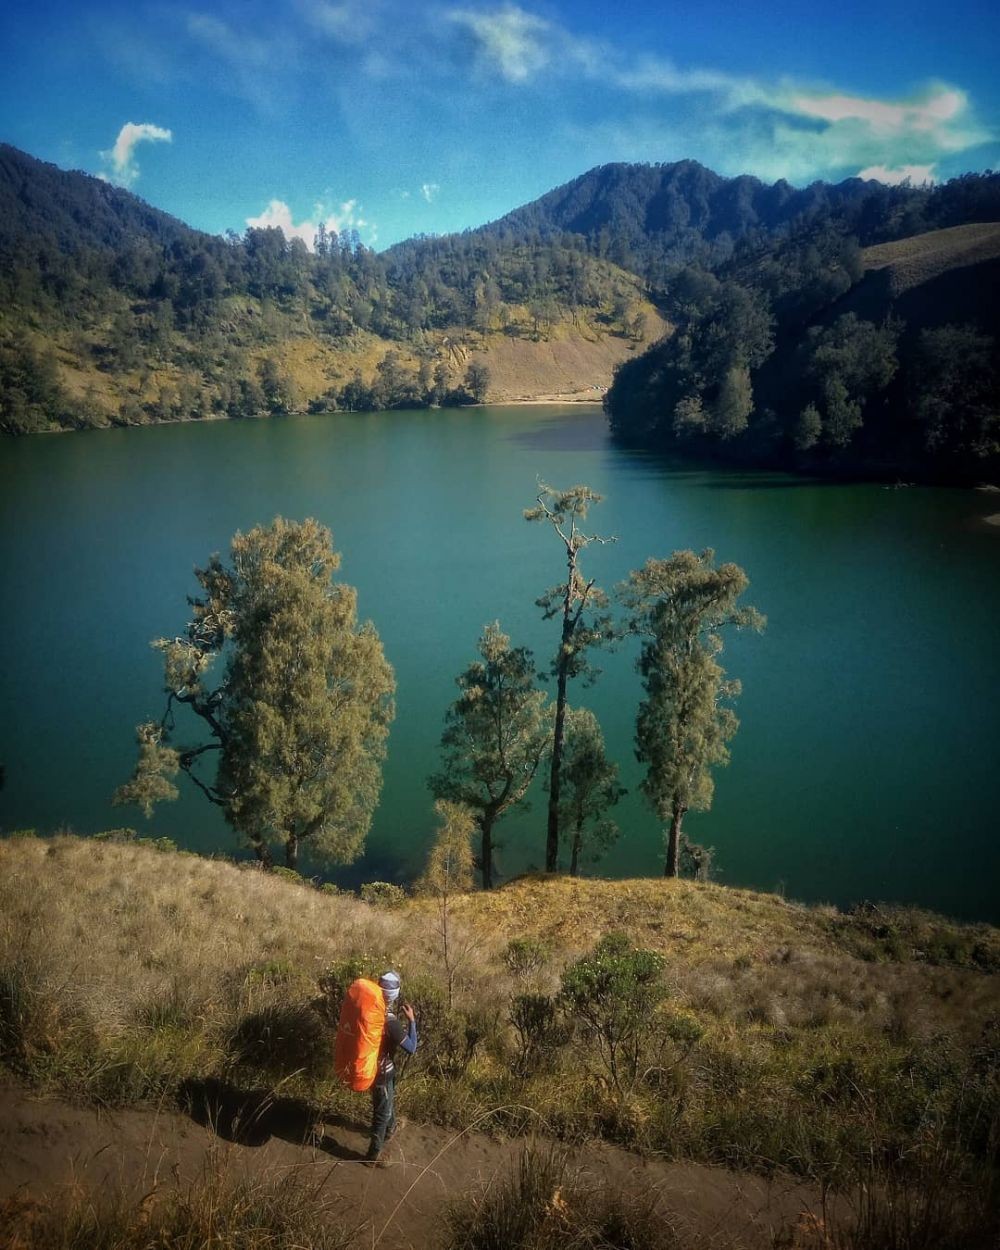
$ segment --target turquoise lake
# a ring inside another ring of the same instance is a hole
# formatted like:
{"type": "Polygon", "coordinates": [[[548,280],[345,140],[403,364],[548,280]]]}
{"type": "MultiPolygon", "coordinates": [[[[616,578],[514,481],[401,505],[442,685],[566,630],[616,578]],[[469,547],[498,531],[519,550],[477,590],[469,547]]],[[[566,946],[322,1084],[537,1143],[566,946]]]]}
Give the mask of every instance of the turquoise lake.
{"type": "MultiPolygon", "coordinates": [[[[811,901],[905,900],[959,917],[1000,922],[1000,648],[1000,531],[983,520],[1000,509],[997,496],[976,491],[832,484],[775,475],[682,466],[613,446],[598,408],[575,406],[326,416],[168,426],[0,441],[0,555],[3,619],[0,827],[89,832],[125,824],[199,850],[237,850],[234,836],[197,793],[161,807],[153,821],[110,805],[110,794],[132,767],[134,724],[161,711],[159,662],[148,641],[183,630],[194,565],[226,547],[233,532],[273,518],[315,516],[330,527],[343,558],[341,578],[359,588],[360,614],[375,622],[399,682],[382,800],[363,860],[327,875],[342,883],[412,879],[421,868],[433,822],[425,778],[435,768],[444,712],[484,624],[496,620],[545,667],[556,641],[555,622],[542,622],[533,600],[564,573],[561,549],[552,534],[522,521],[539,477],[558,486],[584,481],[607,498],[592,514],[593,529],[619,540],[584,554],[584,570],[609,589],[648,556],[707,547],[745,567],[752,583],[747,599],[769,616],[766,634],[729,637],[722,663],[744,685],[730,767],[719,772],[713,810],[687,818],[691,836],[715,847],[719,880],[811,901]]],[[[597,712],[629,793],[615,813],[623,836],[594,872],[616,877],[662,872],[662,831],[640,797],[631,737],[639,691],[633,643],[601,658],[598,684],[570,696],[597,712]]],[[[544,855],[544,795],[538,785],[531,806],[498,826],[503,877],[540,865],[544,855]]]]}

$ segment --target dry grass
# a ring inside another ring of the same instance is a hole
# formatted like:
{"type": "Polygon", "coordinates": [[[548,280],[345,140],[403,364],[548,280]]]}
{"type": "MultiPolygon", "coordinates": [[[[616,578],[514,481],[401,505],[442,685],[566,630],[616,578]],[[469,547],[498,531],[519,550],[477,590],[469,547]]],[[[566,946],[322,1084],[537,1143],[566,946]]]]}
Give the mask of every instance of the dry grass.
{"type": "Polygon", "coordinates": [[[351,1098],[330,1077],[329,1050],[339,986],[359,971],[397,965],[420,1014],[421,1046],[401,1085],[402,1108],[415,1117],[463,1126],[496,1107],[508,1108],[489,1121],[497,1131],[547,1131],[570,1140],[598,1136],[658,1153],[766,1170],[777,1166],[841,1182],[881,1159],[919,1176],[928,1144],[947,1144],[957,1175],[995,1167],[1000,1150],[1000,1026],[997,1022],[1000,934],[986,926],[957,926],[927,914],[869,909],[852,916],[790,904],[777,897],[689,882],[521,879],[491,894],[464,895],[452,907],[453,947],[468,952],[456,975],[454,1008],[447,1007],[436,906],[419,898],[391,911],[227,863],[135,846],[58,837],[0,842],[0,1062],[34,1083],[72,1095],[116,1104],[179,1093],[186,1082],[214,1078],[240,1088],[277,1088],[318,1108],[346,1108],[351,1098]],[[567,1018],[529,1065],[509,1016],[515,994],[555,995],[564,967],[613,929],[664,955],[670,996],[650,1022],[641,1081],[625,1097],[614,1093],[591,1048],[567,1018]],[[505,960],[506,945],[514,938],[538,942],[536,961],[505,960]]]}
{"type": "Polygon", "coordinates": [[[154,1250],[275,1250],[279,1247],[298,1247],[302,1250],[345,1250],[356,1243],[356,1231],[342,1205],[322,1195],[322,1182],[294,1172],[273,1181],[234,1177],[221,1160],[209,1160],[202,1176],[189,1186],[165,1186],[162,1194],[155,1182],[145,1194],[92,1192],[81,1188],[64,1195],[51,1196],[43,1203],[18,1193],[0,1206],[0,1250],[154,1250]]]}
{"type": "Polygon", "coordinates": [[[927,232],[901,240],[865,248],[861,254],[866,270],[891,269],[891,292],[897,296],[913,287],[932,280],[948,270],[996,259],[1000,254],[1000,223],[981,223],[953,227],[927,232]]]}

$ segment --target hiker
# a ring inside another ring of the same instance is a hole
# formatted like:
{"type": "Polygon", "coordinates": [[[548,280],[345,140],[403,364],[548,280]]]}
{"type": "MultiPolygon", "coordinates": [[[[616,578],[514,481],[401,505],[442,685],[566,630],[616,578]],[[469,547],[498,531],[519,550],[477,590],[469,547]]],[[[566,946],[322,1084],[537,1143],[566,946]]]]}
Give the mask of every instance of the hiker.
{"type": "Polygon", "coordinates": [[[395,1069],[394,1056],[399,1048],[412,1056],[417,1046],[417,1033],[413,1008],[405,1002],[400,1009],[408,1022],[408,1027],[396,1015],[396,1006],[400,993],[400,977],[395,971],[387,971],[379,979],[378,984],[385,1000],[387,1013],[375,1080],[372,1089],[373,1106],[371,1136],[366,1162],[372,1165],[378,1165],[384,1145],[394,1134],[398,1126],[395,1110],[395,1069]]]}

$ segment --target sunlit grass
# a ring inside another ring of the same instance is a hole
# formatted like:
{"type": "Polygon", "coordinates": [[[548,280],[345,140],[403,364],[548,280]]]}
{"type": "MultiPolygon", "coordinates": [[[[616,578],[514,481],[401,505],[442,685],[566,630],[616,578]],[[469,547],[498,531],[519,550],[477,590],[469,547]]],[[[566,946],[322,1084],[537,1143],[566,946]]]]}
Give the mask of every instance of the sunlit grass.
{"type": "Polygon", "coordinates": [[[401,1109],[418,1118],[464,1127],[480,1117],[490,1132],[543,1132],[572,1142],[600,1136],[639,1150],[766,1171],[781,1168],[843,1184],[877,1160],[918,1178],[928,1143],[947,1147],[957,1178],[993,1168],[1000,1150],[1000,934],[987,926],[962,926],[903,908],[844,914],[746,891],[686,881],[622,881],[525,878],[494,892],[454,898],[449,922],[466,957],[456,971],[454,1007],[446,1003],[437,905],[417,898],[391,910],[221,861],[108,842],[28,838],[0,843],[0,1062],[27,1082],[66,1095],[114,1105],[178,1096],[193,1081],[215,1079],[234,1089],[277,1089],[319,1114],[337,1109],[365,1115],[360,1102],[332,1079],[330,1053],[341,985],[357,972],[396,966],[418,1010],[422,1044],[400,1082],[401,1109]],[[669,996],[650,1020],[639,1082],[624,1093],[615,1089],[574,1021],[555,1004],[559,1027],[539,1049],[526,1052],[509,1016],[515,995],[557,996],[563,969],[611,930],[663,955],[669,996]],[[530,957],[506,955],[512,939],[528,940],[530,957]]]}

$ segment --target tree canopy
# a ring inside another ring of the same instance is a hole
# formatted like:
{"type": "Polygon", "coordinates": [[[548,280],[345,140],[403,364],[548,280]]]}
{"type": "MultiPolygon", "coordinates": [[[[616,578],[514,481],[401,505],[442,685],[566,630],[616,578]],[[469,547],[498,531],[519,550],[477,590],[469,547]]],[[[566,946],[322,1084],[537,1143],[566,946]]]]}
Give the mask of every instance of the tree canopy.
{"type": "Polygon", "coordinates": [[[480,657],[456,678],[460,695],[448,710],[442,740],[442,767],[428,782],[434,797],[463,805],[473,812],[481,835],[479,863],[484,888],[491,888],[494,878],[494,826],[501,816],[524,798],[548,746],[550,727],[545,694],[535,686],[535,667],[531,651],[523,647],[513,648],[497,622],[486,626],[477,646],[480,657]]]}
{"type": "Polygon", "coordinates": [[[217,554],[195,574],[203,593],[192,600],[192,619],[183,636],[154,642],[163,657],[166,706],[162,719],[139,727],[140,755],[134,776],[116,792],[115,803],[136,803],[150,815],[156,802],[178,795],[171,778],[182,770],[268,865],[275,845],[282,849],[287,866],[294,868],[302,845],[326,861],[347,863],[361,852],[380,793],[382,763],[393,712],[394,678],[373,625],[357,622],[355,589],[332,580],[341,562],[328,530],[313,520],[294,522],[277,518],[272,524],[234,535],[227,563],[217,554]],[[218,661],[225,665],[221,679],[211,680],[218,661]],[[178,724],[178,710],[194,713],[178,724]]]}
{"type": "Polygon", "coordinates": [[[716,566],[711,549],[699,553],[680,551],[668,559],[650,559],[623,584],[619,592],[631,615],[630,628],[643,639],[638,664],[646,697],[640,705],[636,725],[636,755],[647,771],[640,788],[667,827],[665,874],[678,876],[683,820],[688,810],[708,810],[715,790],[711,769],[729,762],[728,743],[739,724],[728,704],[740,694],[739,682],[727,680],[717,658],[723,649],[722,627],[763,629],[765,618],[754,608],[737,604],[749,583],[744,571],[732,563],[716,566]]]}
{"type": "Polygon", "coordinates": [[[593,681],[598,673],[590,663],[588,653],[594,647],[610,641],[614,635],[610,617],[605,611],[609,600],[593,579],[586,580],[579,566],[580,553],[592,544],[614,542],[613,538],[586,532],[582,527],[591,506],[601,502],[603,497],[584,484],[561,490],[540,482],[535,506],[524,511],[525,520],[549,525],[564,548],[567,568],[566,581],[550,588],[536,602],[545,619],[558,618],[560,623],[559,643],[551,663],[551,673],[557,685],[549,781],[545,867],[547,872],[557,871],[559,853],[562,761],[565,733],[569,680],[580,677],[593,681]]]}

